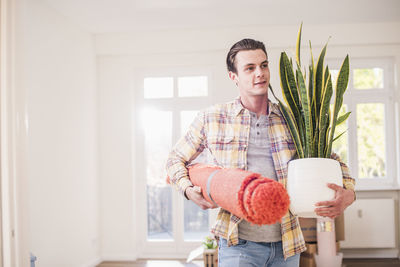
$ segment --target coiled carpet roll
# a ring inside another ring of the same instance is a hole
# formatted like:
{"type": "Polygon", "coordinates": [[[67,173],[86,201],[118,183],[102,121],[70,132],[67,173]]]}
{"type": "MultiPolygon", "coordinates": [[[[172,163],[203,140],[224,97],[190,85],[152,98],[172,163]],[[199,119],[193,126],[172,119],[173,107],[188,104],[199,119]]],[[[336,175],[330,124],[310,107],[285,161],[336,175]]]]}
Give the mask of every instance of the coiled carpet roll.
{"type": "Polygon", "coordinates": [[[280,221],[282,217],[286,214],[289,208],[290,201],[287,192],[282,184],[272,179],[263,177],[259,174],[239,169],[231,169],[201,164],[196,164],[188,167],[190,179],[194,185],[201,187],[203,196],[209,203],[214,203],[233,214],[250,222],[258,225],[269,224],[273,224],[280,221]]]}

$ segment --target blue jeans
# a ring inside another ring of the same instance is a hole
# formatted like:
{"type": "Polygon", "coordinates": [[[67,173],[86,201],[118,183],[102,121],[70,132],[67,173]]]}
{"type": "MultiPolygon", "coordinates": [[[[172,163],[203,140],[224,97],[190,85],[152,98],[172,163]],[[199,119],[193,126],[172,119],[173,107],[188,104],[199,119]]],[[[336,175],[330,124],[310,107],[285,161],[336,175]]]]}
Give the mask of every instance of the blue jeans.
{"type": "Polygon", "coordinates": [[[218,255],[219,267],[299,267],[300,253],[290,257],[285,261],[284,259],[281,241],[277,242],[255,242],[239,239],[239,244],[237,245],[228,247],[226,239],[220,238],[219,241],[219,246],[218,255]]]}

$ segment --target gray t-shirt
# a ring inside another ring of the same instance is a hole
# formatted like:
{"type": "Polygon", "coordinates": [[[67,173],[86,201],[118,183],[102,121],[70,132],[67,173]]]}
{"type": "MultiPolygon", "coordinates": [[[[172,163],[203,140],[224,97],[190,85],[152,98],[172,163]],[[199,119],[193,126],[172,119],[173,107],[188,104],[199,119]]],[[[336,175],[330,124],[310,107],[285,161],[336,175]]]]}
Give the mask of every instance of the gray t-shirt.
{"type": "MultiPolygon", "coordinates": [[[[251,118],[249,140],[247,155],[247,170],[252,172],[259,173],[263,176],[272,179],[277,180],[277,178],[271,152],[271,146],[269,138],[268,125],[268,115],[261,115],[258,119],[255,113],[250,112],[251,118]]],[[[279,222],[272,225],[263,225],[261,226],[250,223],[243,219],[239,224],[239,238],[256,242],[276,242],[281,240],[281,227],[279,222]]]]}

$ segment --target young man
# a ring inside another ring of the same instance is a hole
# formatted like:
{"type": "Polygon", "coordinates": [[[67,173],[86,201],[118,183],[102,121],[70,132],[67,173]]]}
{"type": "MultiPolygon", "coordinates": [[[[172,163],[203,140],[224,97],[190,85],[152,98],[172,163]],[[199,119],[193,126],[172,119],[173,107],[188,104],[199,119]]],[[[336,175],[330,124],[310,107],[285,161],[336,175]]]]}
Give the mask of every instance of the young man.
{"type": "MultiPolygon", "coordinates": [[[[267,53],[263,43],[250,39],[243,39],[232,46],[227,56],[227,65],[230,79],[235,83],[239,90],[239,97],[231,102],[213,106],[199,113],[187,133],[176,145],[170,154],[167,163],[167,171],[174,186],[188,198],[204,209],[215,208],[202,197],[200,188],[192,185],[188,177],[186,166],[207,147],[214,158],[214,163],[225,168],[239,168],[259,173],[266,177],[277,180],[286,186],[287,163],[296,155],[296,150],[283,117],[280,112],[278,106],[268,100],[268,91],[270,76],[267,53]]],[[[237,217],[225,210],[220,209],[216,223],[212,230],[215,235],[219,237],[219,267],[252,266],[299,267],[299,254],[305,250],[305,243],[297,218],[289,212],[282,218],[282,222],[271,225],[257,226],[237,217]]],[[[350,177],[346,166],[341,164],[342,168],[344,188],[337,185],[328,185],[337,192],[334,200],[317,203],[326,207],[316,208],[316,214],[333,218],[341,214],[345,208],[354,201],[354,179],[350,177]]]]}

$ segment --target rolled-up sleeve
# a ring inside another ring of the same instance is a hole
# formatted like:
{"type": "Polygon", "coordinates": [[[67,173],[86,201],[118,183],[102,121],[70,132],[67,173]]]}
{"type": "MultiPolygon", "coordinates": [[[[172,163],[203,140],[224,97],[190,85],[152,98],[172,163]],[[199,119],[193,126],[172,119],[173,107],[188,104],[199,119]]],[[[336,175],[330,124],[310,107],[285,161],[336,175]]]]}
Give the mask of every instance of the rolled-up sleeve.
{"type": "Polygon", "coordinates": [[[205,112],[201,111],[203,112],[199,112],[195,119],[190,126],[188,131],[176,144],[173,148],[169,155],[167,160],[166,167],[167,174],[170,178],[171,184],[180,192],[184,195],[186,188],[193,185],[189,179],[187,165],[193,160],[204,150],[205,146],[205,112]]]}

